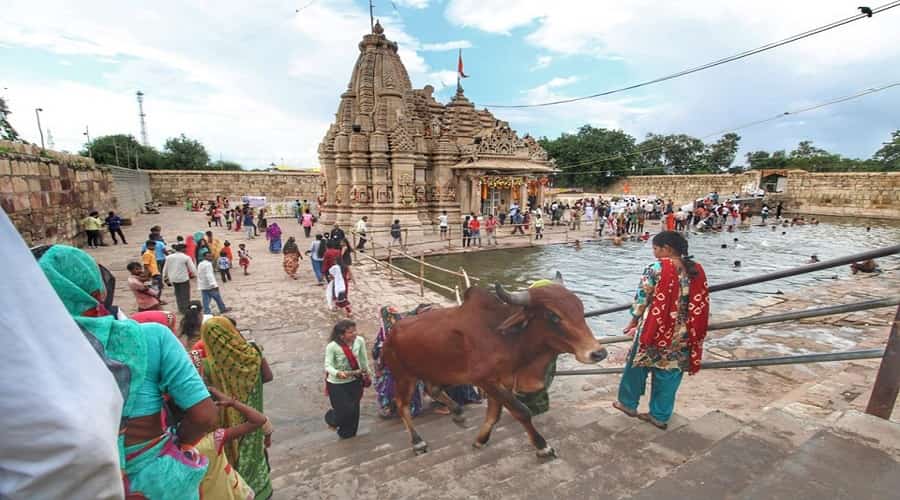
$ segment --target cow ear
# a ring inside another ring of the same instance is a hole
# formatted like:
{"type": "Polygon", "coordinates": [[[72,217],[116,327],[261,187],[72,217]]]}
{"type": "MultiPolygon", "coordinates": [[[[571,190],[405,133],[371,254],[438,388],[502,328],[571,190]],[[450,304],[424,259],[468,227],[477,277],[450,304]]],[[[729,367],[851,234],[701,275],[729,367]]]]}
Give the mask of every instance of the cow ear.
{"type": "Polygon", "coordinates": [[[514,330],[519,330],[524,328],[527,324],[529,319],[524,307],[519,309],[506,319],[502,324],[497,327],[497,331],[502,335],[509,333],[514,330]]]}

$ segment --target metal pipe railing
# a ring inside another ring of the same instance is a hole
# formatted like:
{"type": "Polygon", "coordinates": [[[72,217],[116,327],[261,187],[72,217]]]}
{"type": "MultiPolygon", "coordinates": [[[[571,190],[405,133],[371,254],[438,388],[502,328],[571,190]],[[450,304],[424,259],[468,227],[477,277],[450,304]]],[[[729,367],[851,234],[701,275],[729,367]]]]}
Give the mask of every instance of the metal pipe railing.
{"type": "MultiPolygon", "coordinates": [[[[900,244],[877,249],[797,267],[765,274],[753,277],[736,280],[716,285],[710,286],[708,291],[711,293],[774,280],[840,266],[853,263],[900,253],[900,244]]],[[[632,306],[628,303],[591,311],[585,313],[585,317],[592,317],[625,310],[632,306]]]]}
{"type": "MultiPolygon", "coordinates": [[[[712,361],[705,361],[701,363],[701,369],[716,369],[739,368],[799,364],[854,360],[879,358],[883,356],[885,349],[870,349],[864,350],[798,355],[774,357],[756,358],[740,360],[712,361]]],[[[611,368],[588,369],[561,371],[556,371],[555,376],[593,375],[612,374],[622,373],[625,367],[609,367],[611,368]]]]}
{"type": "MultiPolygon", "coordinates": [[[[789,312],[772,315],[744,318],[736,320],[710,323],[707,329],[709,331],[732,329],[750,326],[811,318],[894,306],[900,304],[900,296],[885,298],[868,301],[789,312]]],[[[627,335],[603,337],[598,339],[601,344],[608,344],[632,341],[634,337],[627,335]]]]}

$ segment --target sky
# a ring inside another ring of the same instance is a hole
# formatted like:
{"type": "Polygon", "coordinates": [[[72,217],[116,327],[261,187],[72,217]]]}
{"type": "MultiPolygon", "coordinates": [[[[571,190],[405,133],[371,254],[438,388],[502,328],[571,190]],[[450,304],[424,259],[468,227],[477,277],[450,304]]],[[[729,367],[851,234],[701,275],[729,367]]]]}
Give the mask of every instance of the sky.
{"type": "MultiPolygon", "coordinates": [[[[648,133],[685,133],[699,137],[870,88],[900,81],[900,7],[799,42],[683,78],[590,101],[542,108],[500,109],[489,105],[534,103],[595,93],[672,73],[790,36],[855,14],[858,0],[758,0],[751,2],[711,0],[651,1],[553,0],[375,0],[375,13],[390,39],[396,41],[414,86],[434,85],[437,99],[446,103],[454,92],[457,52],[461,47],[468,79],[463,80],[466,96],[480,108],[485,106],[524,135],[555,137],[585,124],[623,130],[640,139],[648,133]]],[[[3,28],[0,32],[0,94],[8,100],[13,124],[27,141],[40,142],[33,109],[40,107],[42,126],[51,133],[57,150],[78,151],[84,143],[86,126],[92,137],[119,132],[141,136],[135,91],[143,91],[149,144],[161,149],[166,139],[183,133],[204,143],[212,158],[239,162],[248,168],[264,168],[273,163],[301,167],[317,167],[317,147],[333,119],[358,53],[357,43],[369,29],[368,0],[178,0],[131,1],[3,0],[3,28]]],[[[742,131],[741,154],[754,150],[792,150],[801,139],[848,157],[869,158],[900,124],[900,87],[742,131]]]]}

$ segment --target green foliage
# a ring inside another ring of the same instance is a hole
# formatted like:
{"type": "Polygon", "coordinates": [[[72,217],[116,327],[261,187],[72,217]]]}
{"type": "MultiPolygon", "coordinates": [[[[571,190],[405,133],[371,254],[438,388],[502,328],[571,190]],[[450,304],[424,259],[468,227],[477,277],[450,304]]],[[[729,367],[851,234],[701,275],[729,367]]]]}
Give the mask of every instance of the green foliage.
{"type": "Polygon", "coordinates": [[[884,168],[886,170],[895,170],[900,169],[900,130],[896,130],[892,133],[891,140],[883,145],[873,156],[873,160],[880,163],[884,168]]]}
{"type": "Polygon", "coordinates": [[[558,175],[557,184],[563,186],[601,186],[611,183],[615,176],[622,175],[623,171],[632,169],[635,146],[635,139],[621,130],[612,130],[584,125],[574,134],[563,133],[559,138],[552,140],[543,137],[538,141],[564,172],[578,172],[578,173],[558,175]],[[601,158],[610,160],[598,162],[601,158]]]}
{"type": "Polygon", "coordinates": [[[163,155],[164,168],[191,170],[195,169],[200,170],[208,168],[210,158],[203,144],[196,140],[189,138],[182,134],[178,137],[174,138],[169,138],[165,143],[163,155]]]}
{"type": "Polygon", "coordinates": [[[83,147],[79,154],[93,157],[96,162],[101,164],[114,165],[126,168],[157,169],[163,168],[161,155],[156,149],[141,145],[132,135],[117,134],[97,137],[83,147]]]}
{"type": "Polygon", "coordinates": [[[209,168],[213,170],[236,171],[244,170],[243,168],[239,163],[228,161],[218,160],[209,164],[209,168]]]}
{"type": "Polygon", "coordinates": [[[20,140],[18,133],[9,121],[7,117],[11,114],[4,99],[0,96],[0,139],[12,141],[20,140]]]}
{"type": "Polygon", "coordinates": [[[642,152],[637,157],[638,172],[645,174],[649,173],[658,174],[668,173],[677,174],[703,171],[702,158],[705,146],[701,140],[684,134],[663,135],[650,133],[642,143],[638,144],[637,149],[642,152]]]}
{"type": "Polygon", "coordinates": [[[210,163],[208,154],[203,144],[182,134],[178,137],[167,139],[163,152],[141,144],[132,135],[116,134],[96,137],[79,152],[83,156],[92,156],[97,163],[120,166],[126,168],[157,169],[216,170],[244,170],[240,164],[221,160],[210,163]]]}
{"type": "Polygon", "coordinates": [[[738,134],[732,133],[727,133],[715,143],[706,146],[703,155],[701,165],[696,168],[693,172],[719,173],[730,170],[739,148],[739,142],[741,138],[738,134]]]}

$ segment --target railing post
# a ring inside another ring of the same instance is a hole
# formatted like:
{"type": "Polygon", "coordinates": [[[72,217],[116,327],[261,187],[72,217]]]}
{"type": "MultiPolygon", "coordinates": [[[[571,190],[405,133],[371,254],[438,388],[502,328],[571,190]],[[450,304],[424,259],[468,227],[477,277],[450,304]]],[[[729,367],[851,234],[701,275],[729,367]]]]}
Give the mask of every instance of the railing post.
{"type": "Polygon", "coordinates": [[[890,331],[887,344],[865,413],[889,420],[900,391],[900,334],[898,334],[898,324],[900,324],[900,306],[898,306],[890,331]]]}
{"type": "Polygon", "coordinates": [[[408,228],[404,228],[403,240],[401,242],[401,249],[405,251],[405,249],[408,243],[408,228]]]}
{"type": "Polygon", "coordinates": [[[457,304],[461,306],[462,304],[462,302],[459,289],[459,285],[458,284],[454,286],[457,304]]]}
{"type": "Polygon", "coordinates": [[[420,296],[424,297],[424,277],[425,269],[424,250],[420,257],[420,296]]]}
{"type": "Polygon", "coordinates": [[[389,246],[388,251],[388,255],[387,259],[388,261],[389,279],[391,280],[393,279],[393,275],[392,254],[392,250],[389,246]]]}
{"type": "Polygon", "coordinates": [[[529,241],[529,246],[533,246],[534,226],[533,222],[532,220],[532,224],[529,225],[528,233],[529,241]]]}
{"type": "Polygon", "coordinates": [[[447,241],[448,245],[448,251],[453,249],[452,248],[452,242],[453,238],[452,233],[452,226],[448,223],[447,241]]]}
{"type": "Polygon", "coordinates": [[[568,229],[567,225],[564,231],[565,231],[565,241],[567,244],[569,240],[568,235],[568,229]]]}

